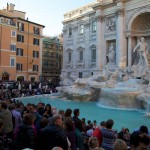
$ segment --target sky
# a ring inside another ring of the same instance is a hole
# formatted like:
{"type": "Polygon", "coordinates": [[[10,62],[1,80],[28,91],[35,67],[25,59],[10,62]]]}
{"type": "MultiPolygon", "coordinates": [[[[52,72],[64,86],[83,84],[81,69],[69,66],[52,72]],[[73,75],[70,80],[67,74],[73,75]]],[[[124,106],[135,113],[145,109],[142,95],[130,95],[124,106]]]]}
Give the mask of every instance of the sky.
{"type": "Polygon", "coordinates": [[[43,34],[49,36],[55,36],[60,34],[61,33],[62,33],[63,26],[62,22],[64,17],[62,16],[67,12],[82,6],[95,1],[97,0],[37,0],[0,0],[0,9],[6,8],[7,2],[15,4],[15,10],[26,12],[26,19],[28,16],[29,21],[44,25],[45,27],[43,31],[43,34]]]}

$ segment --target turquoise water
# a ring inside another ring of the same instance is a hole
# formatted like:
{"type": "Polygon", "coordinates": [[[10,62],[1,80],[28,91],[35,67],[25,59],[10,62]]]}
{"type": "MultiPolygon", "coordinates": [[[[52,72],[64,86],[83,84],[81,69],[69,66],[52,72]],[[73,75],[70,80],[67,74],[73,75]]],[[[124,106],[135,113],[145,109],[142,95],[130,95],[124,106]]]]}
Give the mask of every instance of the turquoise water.
{"type": "Polygon", "coordinates": [[[22,102],[26,105],[28,103],[32,103],[36,104],[39,102],[44,102],[45,104],[50,103],[52,107],[56,107],[59,111],[61,109],[66,110],[67,108],[71,108],[72,110],[76,108],[79,108],[80,110],[80,114],[79,118],[86,118],[86,122],[88,120],[95,121],[93,120],[97,120],[98,125],[101,121],[105,121],[108,119],[113,119],[114,121],[114,126],[113,128],[119,131],[120,131],[122,127],[126,127],[130,129],[130,131],[134,131],[133,130],[138,128],[142,125],[147,125],[145,126],[150,127],[150,117],[145,117],[145,112],[144,112],[140,110],[125,110],[109,108],[102,107],[98,102],[81,102],[75,101],[63,100],[56,98],[57,99],[53,98],[40,96],[36,96],[34,97],[22,98],[22,102]]]}

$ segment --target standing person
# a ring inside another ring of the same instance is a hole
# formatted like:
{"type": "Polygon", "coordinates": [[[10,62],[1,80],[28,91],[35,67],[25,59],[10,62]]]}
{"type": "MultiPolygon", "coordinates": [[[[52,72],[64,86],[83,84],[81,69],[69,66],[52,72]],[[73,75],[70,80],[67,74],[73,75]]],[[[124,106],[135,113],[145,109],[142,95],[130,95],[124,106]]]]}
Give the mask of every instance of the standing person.
{"type": "Polygon", "coordinates": [[[51,106],[50,104],[47,104],[45,107],[43,115],[44,117],[48,118],[53,116],[51,106]]]}
{"type": "Polygon", "coordinates": [[[79,109],[74,109],[74,113],[73,111],[74,115],[73,118],[72,118],[74,122],[74,123],[76,127],[76,122],[77,124],[80,120],[81,124],[83,122],[79,119],[80,111],[79,109]]]}
{"type": "Polygon", "coordinates": [[[0,135],[7,135],[8,138],[12,139],[13,137],[13,128],[12,113],[8,110],[8,106],[7,103],[3,102],[1,102],[0,105],[0,119],[4,120],[3,121],[3,126],[0,132],[0,135]]]}
{"type": "Polygon", "coordinates": [[[60,114],[56,114],[52,117],[51,122],[51,124],[50,124],[43,129],[42,129],[40,134],[40,138],[37,138],[41,140],[37,141],[38,147],[37,145],[37,150],[49,150],[53,148],[54,147],[60,147],[64,149],[62,150],[68,150],[68,146],[67,139],[65,132],[62,127],[62,116],[60,114]]]}
{"type": "Polygon", "coordinates": [[[75,136],[76,148],[76,150],[84,150],[84,138],[82,132],[82,123],[80,120],[76,122],[75,136]]]}
{"type": "Polygon", "coordinates": [[[66,135],[68,138],[71,144],[71,148],[70,146],[71,150],[76,150],[75,141],[75,127],[73,121],[68,119],[69,120],[66,120],[64,124],[65,124],[65,131],[66,135]]]}
{"type": "Polygon", "coordinates": [[[23,119],[23,123],[18,127],[18,130],[16,134],[15,145],[15,150],[20,150],[25,148],[29,148],[34,149],[35,147],[35,143],[36,133],[35,128],[33,124],[35,119],[35,115],[31,113],[27,114],[26,114],[23,119]]]}
{"type": "Polygon", "coordinates": [[[106,123],[107,122],[103,121],[99,124],[101,125],[95,129],[92,135],[95,137],[97,137],[97,138],[99,142],[100,147],[102,143],[102,141],[103,139],[101,130],[106,127],[106,123]]]}
{"type": "Polygon", "coordinates": [[[106,128],[101,129],[103,139],[102,143],[102,147],[107,150],[113,150],[113,146],[117,136],[116,137],[117,131],[112,129],[113,125],[114,125],[114,121],[112,119],[108,119],[106,122],[106,128]]]}

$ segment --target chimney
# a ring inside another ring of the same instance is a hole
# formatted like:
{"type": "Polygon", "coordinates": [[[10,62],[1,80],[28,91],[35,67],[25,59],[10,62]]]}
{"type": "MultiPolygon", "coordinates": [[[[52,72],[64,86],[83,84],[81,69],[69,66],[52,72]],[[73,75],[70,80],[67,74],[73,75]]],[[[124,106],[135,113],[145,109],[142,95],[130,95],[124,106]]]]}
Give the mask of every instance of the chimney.
{"type": "Polygon", "coordinates": [[[10,11],[14,11],[14,9],[15,5],[11,3],[10,3],[8,7],[9,12],[10,11]]]}

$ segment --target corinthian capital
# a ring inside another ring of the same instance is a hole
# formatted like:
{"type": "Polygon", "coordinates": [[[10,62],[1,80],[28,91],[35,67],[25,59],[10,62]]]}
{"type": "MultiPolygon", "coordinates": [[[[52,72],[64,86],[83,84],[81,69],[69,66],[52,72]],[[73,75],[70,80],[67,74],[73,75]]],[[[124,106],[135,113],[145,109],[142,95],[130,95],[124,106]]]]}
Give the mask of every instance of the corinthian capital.
{"type": "Polygon", "coordinates": [[[117,8],[116,15],[119,16],[123,16],[124,14],[124,9],[120,8],[118,10],[117,8]]]}
{"type": "Polygon", "coordinates": [[[96,20],[102,22],[104,21],[104,16],[98,15],[100,16],[96,16],[96,20]]]}

